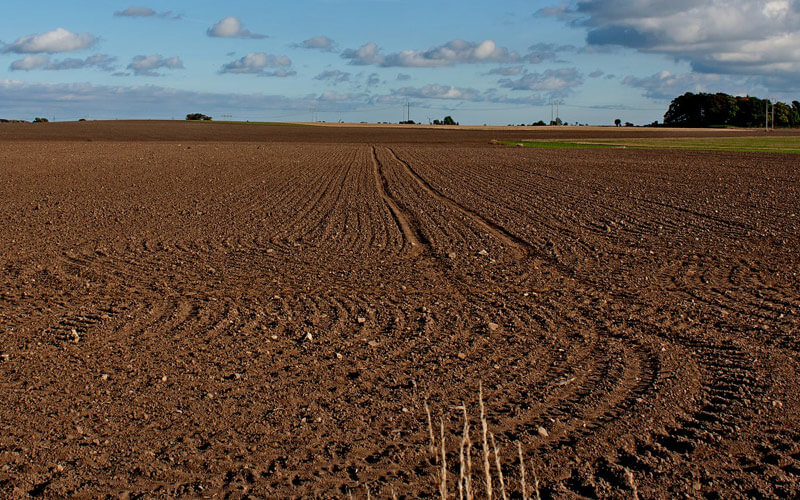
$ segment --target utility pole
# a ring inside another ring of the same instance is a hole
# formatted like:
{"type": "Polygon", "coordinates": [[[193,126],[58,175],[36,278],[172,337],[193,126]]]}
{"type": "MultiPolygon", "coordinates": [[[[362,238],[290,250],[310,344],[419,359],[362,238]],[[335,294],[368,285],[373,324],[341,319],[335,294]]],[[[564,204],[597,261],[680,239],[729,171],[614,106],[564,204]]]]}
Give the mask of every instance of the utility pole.
{"type": "Polygon", "coordinates": [[[768,99],[765,103],[765,132],[769,132],[769,103],[768,99]]]}
{"type": "Polygon", "coordinates": [[[773,102],[772,109],[772,115],[771,120],[772,124],[772,128],[773,132],[775,130],[774,126],[775,110],[775,105],[773,102]]]}

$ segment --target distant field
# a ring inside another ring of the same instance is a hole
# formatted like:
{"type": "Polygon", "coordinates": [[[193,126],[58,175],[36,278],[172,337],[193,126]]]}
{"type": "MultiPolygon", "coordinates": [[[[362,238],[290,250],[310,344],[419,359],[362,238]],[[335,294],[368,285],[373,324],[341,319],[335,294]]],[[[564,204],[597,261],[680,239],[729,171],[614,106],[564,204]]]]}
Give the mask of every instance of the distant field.
{"type": "Polygon", "coordinates": [[[612,148],[655,149],[667,149],[705,151],[731,151],[800,154],[800,137],[696,137],[688,138],[664,137],[662,138],[626,138],[579,140],[575,139],[542,140],[508,141],[500,141],[501,144],[513,146],[521,144],[526,147],[553,149],[612,148]]]}
{"type": "Polygon", "coordinates": [[[310,125],[305,123],[287,122],[281,122],[259,121],[223,121],[215,120],[208,123],[217,124],[226,124],[259,125],[277,126],[296,127],[304,127],[310,125]]]}

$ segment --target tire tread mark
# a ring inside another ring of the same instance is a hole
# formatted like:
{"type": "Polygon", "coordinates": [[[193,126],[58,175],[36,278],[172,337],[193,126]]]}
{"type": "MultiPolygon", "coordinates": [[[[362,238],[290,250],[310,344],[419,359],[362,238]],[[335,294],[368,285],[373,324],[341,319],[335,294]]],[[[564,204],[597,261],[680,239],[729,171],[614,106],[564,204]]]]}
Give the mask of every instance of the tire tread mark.
{"type": "Polygon", "coordinates": [[[391,148],[387,148],[392,156],[426,192],[446,205],[465,215],[472,220],[478,225],[501,241],[504,241],[511,250],[517,260],[521,260],[529,254],[530,245],[498,224],[485,218],[473,210],[459,203],[445,195],[433,186],[425,179],[407,162],[399,157],[395,151],[391,148]]]}

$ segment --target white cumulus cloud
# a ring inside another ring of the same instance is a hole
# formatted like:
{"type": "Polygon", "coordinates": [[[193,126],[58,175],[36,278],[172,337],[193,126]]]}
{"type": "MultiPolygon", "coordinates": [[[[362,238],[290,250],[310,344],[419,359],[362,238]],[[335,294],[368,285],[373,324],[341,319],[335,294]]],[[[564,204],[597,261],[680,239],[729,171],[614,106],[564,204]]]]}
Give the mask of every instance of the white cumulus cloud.
{"type": "Polygon", "coordinates": [[[298,44],[291,45],[296,48],[315,49],[327,52],[333,52],[336,48],[336,44],[330,37],[319,35],[306,40],[298,44]]]}
{"type": "Polygon", "coordinates": [[[24,36],[19,38],[14,42],[3,47],[2,52],[25,53],[56,53],[76,51],[90,48],[95,45],[98,41],[97,37],[88,33],[79,34],[73,33],[63,28],[59,27],[60,28],[40,34],[33,34],[24,36]]]}
{"type": "Polygon", "coordinates": [[[207,34],[212,37],[231,38],[260,39],[268,38],[267,36],[262,34],[253,33],[243,28],[242,22],[237,17],[227,17],[222,19],[207,30],[207,34]]]}
{"type": "Polygon", "coordinates": [[[369,42],[356,49],[347,49],[342,52],[341,57],[350,61],[349,64],[358,65],[370,65],[379,64],[384,61],[384,56],[380,54],[380,49],[375,42],[369,42]]]}

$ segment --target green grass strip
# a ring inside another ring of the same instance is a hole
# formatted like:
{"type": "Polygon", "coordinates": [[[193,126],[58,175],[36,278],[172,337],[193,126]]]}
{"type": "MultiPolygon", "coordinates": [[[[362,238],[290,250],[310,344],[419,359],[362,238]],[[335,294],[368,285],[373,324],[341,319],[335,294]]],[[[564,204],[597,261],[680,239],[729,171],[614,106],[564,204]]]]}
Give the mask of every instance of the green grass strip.
{"type": "Polygon", "coordinates": [[[800,138],[790,137],[760,138],[669,138],[629,139],[594,139],[577,141],[569,140],[542,141],[538,140],[526,141],[499,141],[500,145],[519,146],[548,149],[580,149],[603,148],[652,149],[698,151],[726,151],[737,152],[800,154],[800,138]]]}
{"type": "Polygon", "coordinates": [[[619,148],[620,146],[611,144],[589,143],[581,143],[565,141],[500,141],[497,143],[508,146],[520,146],[547,149],[586,149],[609,148],[619,148]]]}
{"type": "Polygon", "coordinates": [[[219,121],[210,121],[206,123],[219,124],[230,124],[253,125],[271,126],[286,127],[307,127],[311,125],[301,123],[281,122],[253,121],[226,121],[223,120],[219,121]]]}

